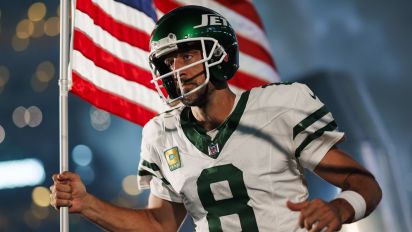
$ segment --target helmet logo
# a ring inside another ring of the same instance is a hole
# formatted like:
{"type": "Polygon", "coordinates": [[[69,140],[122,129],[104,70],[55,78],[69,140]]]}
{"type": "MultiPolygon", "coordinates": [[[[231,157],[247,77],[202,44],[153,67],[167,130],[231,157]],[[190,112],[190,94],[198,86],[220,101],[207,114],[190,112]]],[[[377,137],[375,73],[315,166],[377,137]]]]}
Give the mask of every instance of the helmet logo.
{"type": "Polygon", "coordinates": [[[198,28],[208,26],[228,26],[228,23],[226,19],[218,15],[214,14],[202,14],[202,21],[200,25],[194,26],[194,28],[198,28]]]}

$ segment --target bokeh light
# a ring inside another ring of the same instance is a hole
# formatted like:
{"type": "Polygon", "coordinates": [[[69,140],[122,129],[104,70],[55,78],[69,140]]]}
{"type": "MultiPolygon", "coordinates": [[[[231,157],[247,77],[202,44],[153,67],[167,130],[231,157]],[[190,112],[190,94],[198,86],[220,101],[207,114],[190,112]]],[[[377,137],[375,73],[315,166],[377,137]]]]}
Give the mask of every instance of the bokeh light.
{"type": "Polygon", "coordinates": [[[27,126],[30,120],[30,114],[28,110],[26,109],[24,113],[24,120],[26,124],[27,126]]]}
{"type": "Polygon", "coordinates": [[[111,123],[111,118],[109,113],[105,111],[98,109],[97,108],[93,106],[90,110],[90,118],[92,126],[95,130],[99,131],[103,131],[109,128],[111,123]]]}
{"type": "Polygon", "coordinates": [[[44,181],[45,177],[45,172],[43,164],[37,159],[30,158],[28,159],[19,160],[3,161],[0,162],[0,176],[3,178],[0,178],[0,189],[10,189],[19,187],[32,186],[38,185],[44,181]]]}
{"type": "Polygon", "coordinates": [[[134,196],[138,195],[140,192],[138,188],[137,181],[137,176],[135,175],[130,175],[128,176],[127,176],[123,179],[122,184],[123,191],[129,195],[134,196]]]}
{"type": "Polygon", "coordinates": [[[12,46],[14,50],[19,52],[22,51],[23,51],[28,47],[29,43],[29,39],[25,38],[27,39],[21,39],[16,36],[13,36],[12,41],[12,46]]]}
{"type": "Polygon", "coordinates": [[[26,126],[35,127],[41,124],[43,117],[42,111],[36,106],[32,106],[27,109],[23,106],[19,106],[13,111],[12,118],[14,123],[17,127],[22,128],[26,126]]]}
{"type": "Polygon", "coordinates": [[[4,141],[6,134],[4,129],[0,124],[0,144],[4,141]]]}
{"type": "Polygon", "coordinates": [[[16,34],[17,38],[21,39],[25,39],[29,38],[32,34],[34,30],[34,23],[31,21],[27,19],[22,19],[17,25],[16,30],[16,34]]]}
{"type": "Polygon", "coordinates": [[[48,82],[54,77],[55,73],[55,68],[52,62],[50,61],[42,61],[37,67],[35,75],[41,82],[48,82]]]}
{"type": "Polygon", "coordinates": [[[34,3],[29,7],[28,12],[28,18],[32,21],[38,21],[42,19],[43,19],[46,14],[47,9],[45,4],[42,2],[36,2],[38,3],[34,3]]]}
{"type": "Polygon", "coordinates": [[[37,186],[39,187],[35,187],[32,192],[32,199],[34,204],[41,207],[48,207],[50,203],[50,192],[48,188],[41,186],[37,186]]]}
{"type": "Polygon", "coordinates": [[[60,22],[58,17],[51,17],[45,22],[44,27],[44,31],[46,35],[51,36],[55,36],[59,35],[60,30],[60,26],[59,24],[60,22]]]}
{"type": "Polygon", "coordinates": [[[32,106],[28,108],[25,113],[25,119],[27,124],[31,127],[36,127],[40,125],[42,121],[43,117],[42,111],[36,106],[32,106]]]}
{"type": "Polygon", "coordinates": [[[82,144],[79,144],[73,148],[72,154],[72,158],[74,162],[78,165],[82,166],[86,166],[90,164],[92,160],[92,156],[93,156],[91,149],[87,146],[82,144]]]}
{"type": "Polygon", "coordinates": [[[25,118],[26,107],[20,106],[14,110],[12,115],[12,119],[14,123],[17,127],[22,128],[26,126],[27,124],[25,118]]]}

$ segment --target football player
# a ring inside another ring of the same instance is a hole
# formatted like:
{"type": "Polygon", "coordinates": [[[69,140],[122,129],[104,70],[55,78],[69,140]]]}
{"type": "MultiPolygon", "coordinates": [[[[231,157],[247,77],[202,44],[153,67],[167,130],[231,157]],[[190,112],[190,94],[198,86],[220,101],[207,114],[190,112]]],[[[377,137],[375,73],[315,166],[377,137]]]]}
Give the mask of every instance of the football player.
{"type": "Polygon", "coordinates": [[[239,49],[234,30],[223,16],[207,8],[196,6],[185,6],[172,11],[159,19],[151,36],[151,51],[149,57],[154,83],[162,99],[170,105],[178,105],[174,109],[156,116],[144,126],[138,177],[139,188],[150,188],[148,209],[131,209],[121,208],[104,202],[87,192],[78,175],[70,172],[53,175],[54,184],[51,188],[51,204],[56,208],[68,206],[71,213],[79,213],[108,231],[177,231],[187,213],[192,218],[197,231],[337,231],[345,223],[350,223],[364,218],[374,210],[381,198],[381,189],[372,174],[335,146],[343,139],[344,134],[338,131],[336,122],[326,107],[307,86],[297,83],[290,84],[278,83],[266,85],[236,94],[229,88],[227,82],[237,72],[239,49]],[[332,202],[319,199],[308,200],[308,192],[303,175],[303,167],[309,170],[343,190],[332,202]]]}

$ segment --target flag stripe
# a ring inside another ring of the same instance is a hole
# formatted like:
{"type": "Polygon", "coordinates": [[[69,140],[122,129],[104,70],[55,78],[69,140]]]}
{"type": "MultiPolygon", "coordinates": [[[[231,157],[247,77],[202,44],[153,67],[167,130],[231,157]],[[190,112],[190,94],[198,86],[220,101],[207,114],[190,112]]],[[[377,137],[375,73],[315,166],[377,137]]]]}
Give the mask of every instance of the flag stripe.
{"type": "Polygon", "coordinates": [[[215,1],[224,6],[234,11],[238,14],[242,15],[247,18],[258,26],[263,30],[263,25],[257,13],[255,8],[251,2],[245,1],[222,0],[221,0],[215,0],[215,1]]]}
{"type": "Polygon", "coordinates": [[[73,72],[72,77],[73,85],[71,91],[85,100],[99,108],[101,108],[121,117],[138,124],[143,125],[153,117],[157,114],[157,113],[140,105],[117,96],[98,88],[93,84],[85,80],[85,79],[75,72],[73,72]]]}
{"type": "Polygon", "coordinates": [[[164,14],[182,5],[170,0],[153,0],[154,3],[157,9],[163,14],[164,14]]]}
{"type": "Polygon", "coordinates": [[[75,23],[75,27],[81,27],[85,20],[89,23],[95,24],[115,37],[120,41],[124,41],[132,45],[140,48],[147,51],[149,50],[149,44],[150,36],[146,32],[139,29],[123,23],[118,21],[104,11],[98,6],[92,3],[92,0],[82,0],[77,2],[77,9],[85,14],[87,14],[89,19],[85,19],[78,11],[76,11],[75,23]]]}
{"type": "Polygon", "coordinates": [[[275,71],[272,66],[270,66],[263,62],[255,58],[245,54],[241,52],[239,56],[239,71],[250,75],[263,80],[265,81],[272,82],[277,79],[278,79],[277,73],[275,71]]]}
{"type": "Polygon", "coordinates": [[[148,62],[148,52],[140,49],[136,47],[132,46],[128,43],[123,41],[119,41],[118,39],[107,32],[100,27],[96,26],[93,22],[92,18],[82,12],[77,12],[75,22],[78,23],[76,29],[82,32],[92,39],[95,44],[109,51],[114,55],[119,58],[142,68],[150,72],[150,68],[148,62]]]}
{"type": "Polygon", "coordinates": [[[101,8],[105,12],[119,22],[130,26],[143,31],[147,34],[150,35],[155,25],[155,23],[152,18],[149,17],[144,13],[123,4],[115,1],[105,0],[92,0],[93,3],[101,8]]]}
{"type": "Polygon", "coordinates": [[[237,72],[234,77],[230,80],[229,79],[229,84],[235,86],[244,90],[254,88],[252,87],[257,87],[266,84],[270,83],[250,75],[246,73],[238,72],[237,72]]]}
{"type": "MultiPolygon", "coordinates": [[[[127,80],[136,82],[145,86],[148,88],[155,90],[154,85],[150,82],[152,79],[152,74],[149,72],[140,68],[139,66],[136,66],[128,62],[122,60],[100,47],[95,45],[90,39],[90,38],[79,31],[75,30],[74,34],[78,39],[74,41],[73,48],[80,52],[87,58],[90,60],[92,60],[95,65],[115,74],[122,77],[127,80]]],[[[163,93],[166,94],[166,92],[163,93]]]]}
{"type": "Polygon", "coordinates": [[[258,44],[257,44],[242,36],[238,35],[237,36],[240,51],[262,61],[273,67],[274,70],[276,70],[276,66],[269,52],[264,49],[263,47],[258,44]]]}
{"type": "Polygon", "coordinates": [[[152,6],[151,2],[146,0],[114,0],[114,1],[122,3],[131,7],[132,8],[136,9],[145,14],[149,17],[153,19],[153,21],[155,21],[157,20],[157,16],[155,11],[152,6]]]}
{"type": "Polygon", "coordinates": [[[93,61],[90,60],[83,56],[80,52],[75,50],[73,53],[73,71],[78,73],[78,74],[86,79],[97,87],[113,94],[117,96],[121,96],[126,99],[135,103],[140,104],[145,107],[155,112],[162,112],[167,109],[166,105],[162,101],[156,92],[146,87],[135,82],[125,80],[125,79],[94,65],[93,61]]]}

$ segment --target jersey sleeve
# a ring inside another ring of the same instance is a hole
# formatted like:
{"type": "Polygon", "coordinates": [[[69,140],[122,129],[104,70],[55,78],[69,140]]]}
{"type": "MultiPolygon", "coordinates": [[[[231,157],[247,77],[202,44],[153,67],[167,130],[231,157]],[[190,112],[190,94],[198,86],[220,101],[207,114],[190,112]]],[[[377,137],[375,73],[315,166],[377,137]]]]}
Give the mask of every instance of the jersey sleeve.
{"type": "Polygon", "coordinates": [[[329,149],[344,137],[344,133],[338,131],[337,123],[335,121],[332,115],[327,108],[315,95],[307,86],[303,84],[295,83],[297,89],[294,101],[292,113],[292,146],[295,158],[297,158],[303,167],[313,171],[325,155],[329,149]]]}
{"type": "Polygon", "coordinates": [[[159,134],[155,132],[153,125],[149,125],[150,121],[143,130],[142,142],[141,147],[140,160],[138,168],[138,173],[137,177],[138,181],[138,188],[141,190],[146,189],[150,189],[151,193],[156,196],[165,200],[175,202],[182,203],[183,201],[181,195],[174,190],[168,181],[163,174],[160,158],[158,153],[154,146],[155,140],[159,134]]]}

